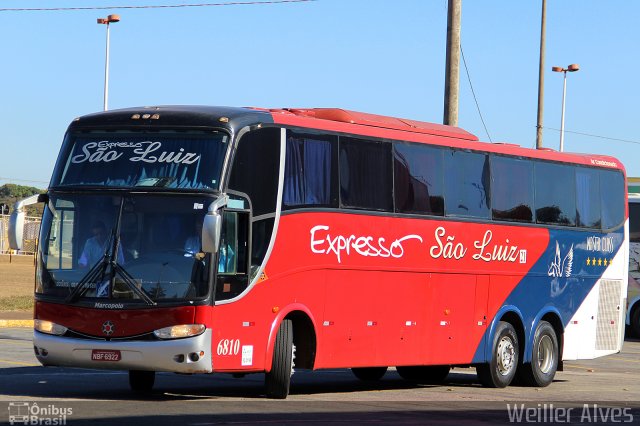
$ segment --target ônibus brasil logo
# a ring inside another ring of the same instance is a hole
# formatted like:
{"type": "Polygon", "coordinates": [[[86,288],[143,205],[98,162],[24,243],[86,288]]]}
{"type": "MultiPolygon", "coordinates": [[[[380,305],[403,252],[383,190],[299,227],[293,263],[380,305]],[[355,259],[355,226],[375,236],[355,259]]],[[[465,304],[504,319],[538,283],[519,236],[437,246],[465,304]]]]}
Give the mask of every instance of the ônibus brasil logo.
{"type": "Polygon", "coordinates": [[[9,415],[9,423],[12,425],[24,424],[25,425],[66,425],[68,416],[73,415],[73,409],[70,407],[60,407],[53,404],[48,404],[45,406],[40,406],[35,402],[10,402],[8,407],[9,415]]]}

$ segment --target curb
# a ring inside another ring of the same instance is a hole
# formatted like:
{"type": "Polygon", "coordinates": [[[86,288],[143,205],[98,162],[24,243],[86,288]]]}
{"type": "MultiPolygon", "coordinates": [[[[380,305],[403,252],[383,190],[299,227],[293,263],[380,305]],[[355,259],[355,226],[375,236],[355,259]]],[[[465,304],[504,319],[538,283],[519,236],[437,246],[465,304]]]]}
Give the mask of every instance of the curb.
{"type": "Polygon", "coordinates": [[[28,327],[33,328],[34,324],[34,320],[0,320],[0,328],[28,327]]]}

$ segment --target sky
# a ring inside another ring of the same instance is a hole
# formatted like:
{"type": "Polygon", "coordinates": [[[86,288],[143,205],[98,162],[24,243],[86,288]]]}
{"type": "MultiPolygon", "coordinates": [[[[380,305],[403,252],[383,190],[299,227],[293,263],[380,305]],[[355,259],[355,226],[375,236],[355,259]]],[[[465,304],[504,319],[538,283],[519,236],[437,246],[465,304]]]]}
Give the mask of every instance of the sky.
{"type": "MultiPolygon", "coordinates": [[[[292,3],[246,4],[200,7],[121,9],[114,6],[149,6],[206,3],[243,3],[226,0],[86,0],[1,0],[0,8],[110,7],[102,10],[44,11],[0,11],[0,184],[11,183],[46,188],[67,126],[76,117],[103,109],[106,27],[95,20],[113,13],[121,15],[121,21],[111,25],[109,109],[140,106],[180,104],[301,108],[332,107],[439,123],[443,120],[447,9],[447,0],[320,0],[292,3]]],[[[567,75],[564,151],[612,155],[622,161],[629,176],[640,176],[640,120],[637,116],[640,88],[638,81],[640,30],[640,2],[627,0],[547,0],[543,146],[559,149],[563,75],[551,71],[551,67],[579,63],[580,71],[567,75]]],[[[541,10],[542,0],[462,0],[461,43],[467,70],[461,61],[458,125],[485,141],[514,143],[534,149],[536,136],[541,10]]]]}

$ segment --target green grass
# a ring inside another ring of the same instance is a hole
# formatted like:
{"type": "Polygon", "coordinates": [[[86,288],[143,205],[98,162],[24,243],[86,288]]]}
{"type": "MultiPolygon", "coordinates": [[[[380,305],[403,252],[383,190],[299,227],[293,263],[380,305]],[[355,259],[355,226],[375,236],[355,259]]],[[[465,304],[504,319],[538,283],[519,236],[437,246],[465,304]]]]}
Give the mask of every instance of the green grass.
{"type": "Polygon", "coordinates": [[[33,296],[12,296],[0,298],[0,311],[24,311],[33,309],[33,296]]]}

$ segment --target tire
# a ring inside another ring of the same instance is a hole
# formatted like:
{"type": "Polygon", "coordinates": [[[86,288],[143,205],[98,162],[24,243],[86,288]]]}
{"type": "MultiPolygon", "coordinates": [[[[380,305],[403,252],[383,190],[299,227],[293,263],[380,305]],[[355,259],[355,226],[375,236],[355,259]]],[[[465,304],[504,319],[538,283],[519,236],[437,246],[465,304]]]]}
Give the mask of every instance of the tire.
{"type": "Polygon", "coordinates": [[[131,390],[135,392],[150,392],[154,386],[155,380],[155,372],[153,371],[129,370],[129,382],[131,390]]]}
{"type": "Polygon", "coordinates": [[[635,308],[633,309],[632,314],[630,320],[630,324],[632,335],[636,337],[636,338],[640,338],[640,305],[636,304],[635,308]]]}
{"type": "Polygon", "coordinates": [[[517,335],[513,326],[509,322],[500,321],[497,326],[495,331],[491,348],[491,359],[489,363],[481,364],[476,367],[478,379],[484,387],[503,388],[509,385],[513,380],[517,370],[519,355],[519,348],[517,335]]]}
{"type": "Polygon", "coordinates": [[[448,375],[450,370],[450,366],[398,366],[396,369],[398,373],[403,379],[419,383],[435,384],[439,384],[444,382],[448,375]]]}
{"type": "Polygon", "coordinates": [[[353,368],[351,369],[354,375],[359,379],[365,381],[376,381],[381,379],[385,374],[388,368],[389,367],[362,367],[360,368],[353,368]]]}
{"type": "Polygon", "coordinates": [[[271,371],[266,373],[265,378],[265,382],[266,394],[268,398],[277,399],[284,399],[289,395],[291,376],[293,373],[293,326],[291,320],[285,320],[280,324],[274,345],[272,365],[271,371]]]}
{"type": "Polygon", "coordinates": [[[558,343],[556,334],[551,324],[546,321],[540,321],[536,329],[534,337],[531,362],[522,364],[518,368],[519,381],[523,386],[546,387],[553,381],[557,369],[559,357],[558,343]]]}

